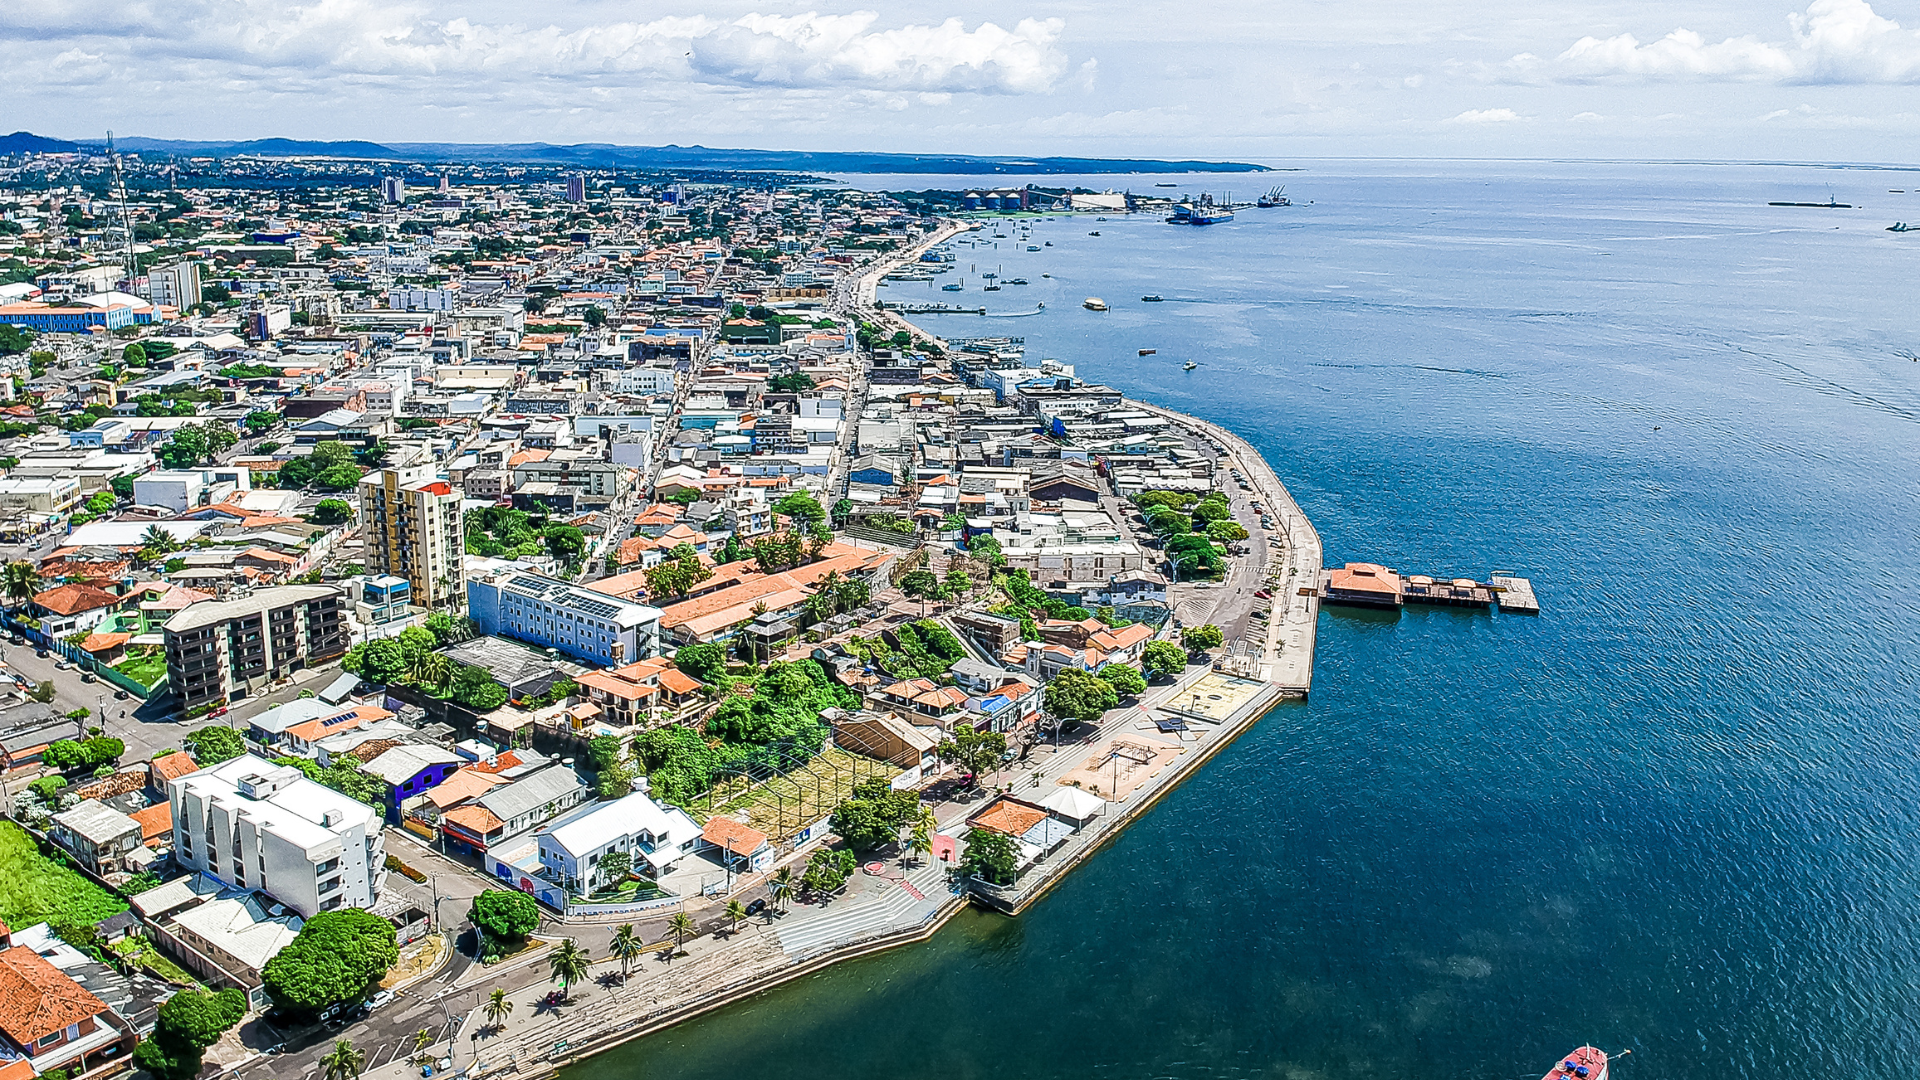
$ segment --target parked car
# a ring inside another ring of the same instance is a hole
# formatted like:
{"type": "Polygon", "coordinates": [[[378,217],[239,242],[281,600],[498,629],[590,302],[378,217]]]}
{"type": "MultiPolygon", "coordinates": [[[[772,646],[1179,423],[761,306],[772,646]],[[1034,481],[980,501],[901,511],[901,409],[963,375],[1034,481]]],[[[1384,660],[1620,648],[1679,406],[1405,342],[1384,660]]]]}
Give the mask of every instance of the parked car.
{"type": "Polygon", "coordinates": [[[753,900],[746,906],[745,911],[748,916],[757,916],[767,908],[767,903],[766,899],[762,898],[753,900]]]}
{"type": "Polygon", "coordinates": [[[72,670],[76,667],[73,661],[63,658],[56,662],[55,666],[57,670],[67,671],[72,670]]]}
{"type": "Polygon", "coordinates": [[[35,649],[36,656],[43,658],[47,658],[50,654],[48,649],[43,646],[37,646],[35,649]]]}
{"type": "Polygon", "coordinates": [[[81,675],[81,679],[83,683],[94,683],[99,680],[95,673],[90,671],[83,671],[81,675]]]}

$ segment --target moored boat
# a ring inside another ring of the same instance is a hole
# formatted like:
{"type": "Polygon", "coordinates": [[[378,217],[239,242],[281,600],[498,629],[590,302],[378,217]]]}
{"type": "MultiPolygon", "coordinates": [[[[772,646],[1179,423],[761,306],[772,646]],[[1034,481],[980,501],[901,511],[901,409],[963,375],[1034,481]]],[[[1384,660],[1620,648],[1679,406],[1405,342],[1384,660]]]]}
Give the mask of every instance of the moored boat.
{"type": "Polygon", "coordinates": [[[1107,303],[1102,299],[1098,297],[1088,297],[1083,302],[1083,307],[1090,311],[1103,312],[1109,310],[1107,303]]]}
{"type": "Polygon", "coordinates": [[[1151,348],[1143,348],[1138,350],[1138,356],[1144,356],[1153,355],[1157,353],[1157,349],[1151,348]]]}
{"type": "Polygon", "coordinates": [[[1608,1055],[1596,1047],[1582,1046],[1556,1063],[1542,1080],[1607,1080],[1608,1064],[1608,1055]]]}

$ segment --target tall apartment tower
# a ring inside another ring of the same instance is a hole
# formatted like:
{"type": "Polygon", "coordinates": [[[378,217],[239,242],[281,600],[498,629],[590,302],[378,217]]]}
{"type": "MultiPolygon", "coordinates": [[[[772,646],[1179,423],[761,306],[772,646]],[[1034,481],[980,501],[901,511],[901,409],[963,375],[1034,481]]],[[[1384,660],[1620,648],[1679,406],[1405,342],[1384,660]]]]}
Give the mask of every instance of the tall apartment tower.
{"type": "Polygon", "coordinates": [[[200,304],[203,298],[199,263],[190,261],[181,261],[153,268],[149,275],[149,298],[157,305],[169,306],[181,310],[200,304]]]}
{"type": "Polygon", "coordinates": [[[449,481],[438,476],[433,465],[407,465],[377,469],[359,481],[360,519],[365,563],[370,574],[388,574],[409,580],[415,604],[432,609],[465,604],[461,494],[449,481]]]}
{"type": "Polygon", "coordinates": [[[396,205],[404,203],[406,198],[406,187],[403,177],[390,176],[381,178],[380,187],[383,202],[396,205]]]}
{"type": "Polygon", "coordinates": [[[586,202],[586,176],[581,173],[569,173],[566,179],[566,198],[568,202],[579,204],[586,202]]]}
{"type": "Polygon", "coordinates": [[[448,174],[442,173],[439,178],[438,185],[438,193],[442,194],[446,194],[450,193],[450,182],[448,174]]]}
{"type": "Polygon", "coordinates": [[[343,590],[327,585],[292,585],[262,590],[240,599],[198,602],[180,610],[162,625],[169,686],[183,711],[224,703],[262,689],[276,679],[344,654],[350,642],[345,620],[346,600],[343,590]]]}

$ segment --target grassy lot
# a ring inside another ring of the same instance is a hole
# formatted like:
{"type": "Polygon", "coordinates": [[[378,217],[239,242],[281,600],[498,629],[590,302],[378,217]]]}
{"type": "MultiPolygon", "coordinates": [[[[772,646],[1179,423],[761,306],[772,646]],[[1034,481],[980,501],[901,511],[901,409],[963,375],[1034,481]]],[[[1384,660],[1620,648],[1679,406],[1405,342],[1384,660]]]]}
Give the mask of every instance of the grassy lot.
{"type": "Polygon", "coordinates": [[[715,792],[712,801],[718,813],[734,814],[745,809],[749,825],[779,840],[787,839],[809,825],[831,814],[859,782],[874,777],[893,778],[900,770],[886,762],[859,755],[831,746],[809,762],[808,767],[756,783],[740,777],[715,792]]]}
{"type": "Polygon", "coordinates": [[[131,654],[112,668],[149,688],[157,684],[166,674],[166,665],[164,651],[156,647],[143,647],[152,651],[146,655],[140,656],[131,654]]]}
{"type": "Polygon", "coordinates": [[[112,944],[108,948],[165,981],[178,986],[197,987],[201,985],[192,975],[159,952],[152,944],[136,937],[128,937],[112,944]]]}
{"type": "Polygon", "coordinates": [[[94,884],[78,873],[42,856],[32,837],[11,822],[0,822],[0,920],[16,930],[56,919],[72,924],[98,923],[129,908],[125,901],[94,884]]]}

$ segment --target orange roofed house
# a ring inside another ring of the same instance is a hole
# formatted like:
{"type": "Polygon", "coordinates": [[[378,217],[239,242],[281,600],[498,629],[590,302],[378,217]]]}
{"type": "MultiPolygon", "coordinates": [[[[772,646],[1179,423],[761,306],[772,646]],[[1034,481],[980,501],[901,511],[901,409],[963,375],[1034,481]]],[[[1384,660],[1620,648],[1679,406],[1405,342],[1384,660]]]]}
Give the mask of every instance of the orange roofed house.
{"type": "Polygon", "coordinates": [[[1347,563],[1341,568],[1329,571],[1324,590],[1326,602],[1358,606],[1392,608],[1400,606],[1403,600],[1403,583],[1397,571],[1376,564],[1362,563],[1347,563]]]}
{"type": "Polygon", "coordinates": [[[12,1061],[30,1061],[33,1073],[43,1074],[59,1067],[75,1074],[127,1055],[138,1039],[129,1024],[95,996],[26,945],[12,946],[11,933],[0,925],[0,930],[0,1023],[0,1066],[11,1067],[12,1061]]]}

